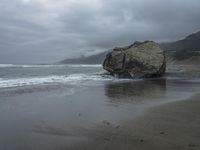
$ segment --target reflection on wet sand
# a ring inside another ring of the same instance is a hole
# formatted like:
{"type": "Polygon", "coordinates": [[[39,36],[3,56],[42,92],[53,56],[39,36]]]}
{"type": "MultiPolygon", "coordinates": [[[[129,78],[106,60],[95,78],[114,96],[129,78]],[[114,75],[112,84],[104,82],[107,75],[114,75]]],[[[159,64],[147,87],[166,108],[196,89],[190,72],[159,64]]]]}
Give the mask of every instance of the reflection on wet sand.
{"type": "Polygon", "coordinates": [[[135,97],[146,98],[157,98],[161,97],[166,90],[166,79],[159,79],[155,80],[144,80],[128,82],[113,83],[109,83],[105,85],[105,95],[110,98],[115,98],[113,99],[118,100],[120,99],[124,101],[126,97],[127,98],[130,99],[135,97]]]}

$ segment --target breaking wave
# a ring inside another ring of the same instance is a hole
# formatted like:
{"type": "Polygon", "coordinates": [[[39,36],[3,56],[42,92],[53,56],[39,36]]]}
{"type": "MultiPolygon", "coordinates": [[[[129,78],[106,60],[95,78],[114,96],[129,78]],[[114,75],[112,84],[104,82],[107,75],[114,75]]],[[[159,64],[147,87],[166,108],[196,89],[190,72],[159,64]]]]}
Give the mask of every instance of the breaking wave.
{"type": "Polygon", "coordinates": [[[0,68],[12,68],[10,67],[15,68],[35,68],[39,67],[37,68],[43,67],[47,67],[45,68],[52,67],[102,67],[102,65],[100,64],[58,64],[52,65],[54,64],[50,65],[20,65],[6,64],[0,64],[0,68]]]}
{"type": "Polygon", "coordinates": [[[113,78],[108,76],[104,76],[96,74],[72,74],[68,76],[48,76],[42,77],[24,78],[8,79],[4,79],[0,78],[0,88],[20,87],[23,86],[37,85],[60,84],[71,84],[75,85],[86,81],[102,81],[113,80],[113,78]]]}

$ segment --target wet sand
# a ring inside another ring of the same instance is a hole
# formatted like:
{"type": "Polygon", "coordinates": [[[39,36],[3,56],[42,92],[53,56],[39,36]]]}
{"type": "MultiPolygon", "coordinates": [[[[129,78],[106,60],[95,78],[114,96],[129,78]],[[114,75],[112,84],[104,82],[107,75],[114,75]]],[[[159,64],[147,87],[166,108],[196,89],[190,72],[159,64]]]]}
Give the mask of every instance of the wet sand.
{"type": "Polygon", "coordinates": [[[154,107],[150,109],[141,116],[136,118],[132,121],[127,122],[120,126],[114,126],[108,123],[97,128],[93,132],[90,136],[92,136],[94,140],[91,142],[66,148],[66,149],[79,150],[128,150],[191,150],[200,150],[200,95],[196,95],[189,99],[183,101],[173,102],[160,106],[154,107]]]}
{"type": "Polygon", "coordinates": [[[0,150],[83,150],[135,150],[156,150],[199,149],[199,140],[200,131],[198,118],[200,118],[200,103],[198,99],[200,96],[191,97],[200,92],[200,84],[199,80],[168,79],[156,79],[154,80],[122,81],[116,81],[96,82],[85,82],[77,86],[62,85],[33,87],[26,87],[14,89],[5,89],[0,91],[0,150]]]}

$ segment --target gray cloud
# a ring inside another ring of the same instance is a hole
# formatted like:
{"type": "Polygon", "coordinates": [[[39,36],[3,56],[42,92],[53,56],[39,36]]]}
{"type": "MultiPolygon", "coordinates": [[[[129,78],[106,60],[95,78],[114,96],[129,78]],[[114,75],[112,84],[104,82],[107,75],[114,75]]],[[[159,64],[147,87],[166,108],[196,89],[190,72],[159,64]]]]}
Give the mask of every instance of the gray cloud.
{"type": "Polygon", "coordinates": [[[84,0],[80,1],[76,0],[15,0],[10,1],[4,0],[0,0],[0,63],[37,63],[54,62],[69,57],[73,57],[98,51],[102,51],[117,46],[121,46],[129,44],[136,40],[147,40],[145,39],[155,40],[159,42],[164,41],[172,41],[183,37],[191,33],[199,30],[200,22],[200,0],[194,0],[187,1],[181,0],[150,0],[94,0],[84,0]]]}

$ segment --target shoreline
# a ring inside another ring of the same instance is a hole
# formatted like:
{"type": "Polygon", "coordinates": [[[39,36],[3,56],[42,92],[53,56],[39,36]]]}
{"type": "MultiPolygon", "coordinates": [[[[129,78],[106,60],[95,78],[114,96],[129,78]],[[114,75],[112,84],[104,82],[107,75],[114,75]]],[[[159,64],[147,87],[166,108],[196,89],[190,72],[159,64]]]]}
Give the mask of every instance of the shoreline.
{"type": "Polygon", "coordinates": [[[100,126],[95,129],[90,136],[94,141],[87,143],[83,143],[79,145],[73,146],[68,147],[67,149],[78,150],[78,149],[89,150],[104,150],[102,149],[111,150],[173,150],[187,150],[189,149],[196,150],[200,148],[200,111],[200,94],[197,94],[188,99],[180,101],[172,102],[151,108],[146,111],[143,115],[129,122],[125,123],[121,126],[112,126],[110,123],[106,126],[100,126]]]}
{"type": "MultiPolygon", "coordinates": [[[[183,141],[176,140],[185,136],[190,136],[189,128],[185,134],[185,125],[191,122],[185,114],[194,115],[200,114],[198,110],[200,105],[196,99],[200,98],[199,89],[199,82],[187,80],[175,79],[161,79],[159,80],[143,80],[135,82],[100,82],[100,84],[93,82],[90,84],[82,84],[85,86],[66,86],[62,85],[50,87],[46,86],[37,88],[21,89],[21,88],[16,91],[5,91],[0,104],[1,120],[0,130],[3,134],[0,138],[0,144],[0,149],[19,149],[66,150],[102,150],[106,149],[111,150],[150,150],[159,150],[195,149],[199,149],[199,143],[194,140],[187,137],[183,141]],[[173,136],[175,126],[184,133],[177,133],[173,136]],[[184,115],[175,116],[180,113],[184,115]],[[175,120],[177,124],[172,124],[175,120]],[[13,140],[16,144],[11,144],[13,140]],[[183,143],[186,145],[181,145],[183,143]]],[[[194,130],[192,125],[192,131],[200,131],[199,127],[194,130]]],[[[200,123],[193,123],[198,126],[200,123]]],[[[194,135],[197,139],[199,135],[194,135]]],[[[200,119],[200,116],[195,117],[200,119]]]]}

